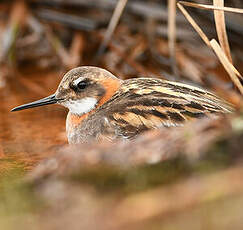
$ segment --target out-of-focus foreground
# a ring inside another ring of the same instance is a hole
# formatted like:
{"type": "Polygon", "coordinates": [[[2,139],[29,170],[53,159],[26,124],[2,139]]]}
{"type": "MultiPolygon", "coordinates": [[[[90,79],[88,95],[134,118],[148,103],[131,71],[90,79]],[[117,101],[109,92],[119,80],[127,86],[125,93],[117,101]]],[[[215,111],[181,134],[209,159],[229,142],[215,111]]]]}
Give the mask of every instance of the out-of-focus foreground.
{"type": "Polygon", "coordinates": [[[200,0],[201,5],[171,0],[166,1],[152,0],[129,1],[119,0],[60,1],[54,0],[32,0],[0,1],[0,95],[1,99],[0,114],[0,229],[176,229],[243,229],[243,186],[242,182],[243,166],[243,116],[242,93],[243,52],[242,1],[200,0]],[[113,142],[91,143],[78,146],[68,146],[65,133],[65,122],[66,110],[59,106],[48,106],[10,114],[10,109],[17,105],[44,97],[54,92],[64,73],[71,68],[82,65],[93,65],[103,67],[123,79],[139,76],[149,76],[189,83],[207,88],[235,105],[236,110],[234,114],[212,120],[203,119],[178,128],[149,131],[130,142],[113,142]]]}

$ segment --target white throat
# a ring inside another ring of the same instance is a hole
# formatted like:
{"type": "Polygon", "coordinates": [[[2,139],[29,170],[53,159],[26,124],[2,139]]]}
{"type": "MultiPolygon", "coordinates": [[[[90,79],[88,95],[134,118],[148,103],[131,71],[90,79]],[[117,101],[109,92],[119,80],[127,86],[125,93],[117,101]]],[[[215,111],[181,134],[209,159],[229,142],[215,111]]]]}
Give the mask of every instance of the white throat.
{"type": "Polygon", "coordinates": [[[92,97],[88,97],[78,100],[70,100],[63,103],[62,104],[69,109],[71,113],[75,114],[80,115],[87,113],[94,109],[97,103],[97,99],[96,99],[92,97]]]}

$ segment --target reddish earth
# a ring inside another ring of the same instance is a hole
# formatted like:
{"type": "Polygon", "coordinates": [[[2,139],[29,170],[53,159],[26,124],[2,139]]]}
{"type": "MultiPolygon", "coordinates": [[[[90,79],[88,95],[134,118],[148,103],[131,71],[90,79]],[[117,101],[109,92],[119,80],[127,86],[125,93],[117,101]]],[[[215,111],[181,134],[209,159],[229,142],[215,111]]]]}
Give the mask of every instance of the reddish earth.
{"type": "Polygon", "coordinates": [[[51,73],[23,74],[19,74],[14,78],[8,78],[5,85],[0,92],[1,101],[0,114],[0,156],[3,164],[0,164],[0,172],[2,172],[18,163],[23,163],[25,168],[28,169],[37,164],[40,160],[48,157],[54,154],[57,149],[62,148],[63,145],[67,143],[65,132],[65,124],[66,110],[62,107],[57,105],[53,105],[16,112],[9,112],[13,107],[47,96],[55,91],[62,76],[57,73],[53,72],[51,73]]]}

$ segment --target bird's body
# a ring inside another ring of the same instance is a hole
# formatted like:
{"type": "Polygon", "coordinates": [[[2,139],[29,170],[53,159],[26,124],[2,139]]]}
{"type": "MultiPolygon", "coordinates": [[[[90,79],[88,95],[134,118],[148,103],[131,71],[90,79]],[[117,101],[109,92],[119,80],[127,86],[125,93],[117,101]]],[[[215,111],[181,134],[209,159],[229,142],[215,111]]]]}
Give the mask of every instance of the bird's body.
{"type": "MultiPolygon", "coordinates": [[[[153,78],[138,78],[122,81],[117,78],[106,70],[95,67],[79,67],[70,71],[65,75],[58,88],[55,94],[50,97],[52,101],[54,97],[56,102],[69,108],[69,112],[67,117],[66,126],[69,143],[81,143],[93,138],[100,140],[106,138],[110,139],[123,138],[129,139],[136,136],[145,130],[159,128],[163,126],[168,127],[180,126],[189,120],[201,118],[213,114],[215,115],[232,112],[232,108],[229,104],[213,94],[203,89],[185,84],[153,78]]],[[[37,103],[24,105],[25,108],[31,105],[31,107],[38,106],[37,103]]],[[[20,105],[16,110],[23,108],[20,105]]]]}

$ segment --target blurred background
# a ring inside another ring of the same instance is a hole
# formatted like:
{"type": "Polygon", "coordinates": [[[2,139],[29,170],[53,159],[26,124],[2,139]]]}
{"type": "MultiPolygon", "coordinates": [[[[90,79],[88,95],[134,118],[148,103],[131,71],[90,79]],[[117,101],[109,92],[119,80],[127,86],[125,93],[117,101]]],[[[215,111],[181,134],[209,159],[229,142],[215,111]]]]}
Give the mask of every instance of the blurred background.
{"type": "Polygon", "coordinates": [[[239,0],[211,0],[189,1],[197,4],[188,6],[187,2],[152,0],[24,0],[7,1],[1,0],[0,5],[0,186],[0,229],[7,229],[179,229],[243,229],[243,188],[241,176],[243,172],[242,152],[243,144],[242,76],[243,68],[243,2],[239,0]],[[66,109],[60,106],[49,106],[13,113],[9,111],[14,107],[50,95],[55,91],[64,73],[73,68],[81,65],[92,65],[107,69],[121,79],[140,77],[154,77],[187,83],[207,88],[235,105],[237,111],[231,116],[212,121],[204,120],[186,125],[183,129],[159,130],[146,133],[133,142],[125,143],[118,142],[115,147],[110,143],[97,143],[76,147],[67,146],[65,126],[66,109]],[[212,38],[218,41],[230,64],[227,70],[210,43],[204,42],[191,24],[185,10],[206,35],[209,42],[212,38]],[[213,3],[215,7],[226,6],[230,12],[224,11],[220,21],[213,11],[205,8],[213,3]],[[227,35],[224,30],[226,24],[227,35]]]}

